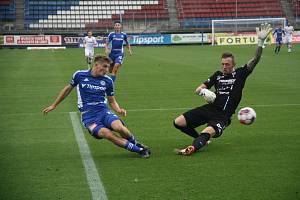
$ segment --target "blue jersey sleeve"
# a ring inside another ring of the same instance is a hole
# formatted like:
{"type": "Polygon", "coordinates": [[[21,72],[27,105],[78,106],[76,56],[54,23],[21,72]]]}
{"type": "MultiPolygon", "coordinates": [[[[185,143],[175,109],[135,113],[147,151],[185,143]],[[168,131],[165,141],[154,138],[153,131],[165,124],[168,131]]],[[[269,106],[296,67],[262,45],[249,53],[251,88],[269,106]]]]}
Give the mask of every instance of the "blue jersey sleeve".
{"type": "Polygon", "coordinates": [[[112,41],[113,37],[112,38],[112,34],[111,32],[108,36],[108,42],[110,43],[112,41]]]}
{"type": "Polygon", "coordinates": [[[71,78],[70,84],[72,87],[76,87],[78,85],[79,81],[79,74],[77,70],[73,75],[72,80],[71,78]]]}
{"type": "Polygon", "coordinates": [[[114,96],[114,88],[113,81],[110,79],[109,79],[106,90],[106,95],[109,96],[114,96]]]}
{"type": "Polygon", "coordinates": [[[124,32],[124,40],[127,44],[128,43],[127,36],[126,32],[125,34],[124,32]]]}

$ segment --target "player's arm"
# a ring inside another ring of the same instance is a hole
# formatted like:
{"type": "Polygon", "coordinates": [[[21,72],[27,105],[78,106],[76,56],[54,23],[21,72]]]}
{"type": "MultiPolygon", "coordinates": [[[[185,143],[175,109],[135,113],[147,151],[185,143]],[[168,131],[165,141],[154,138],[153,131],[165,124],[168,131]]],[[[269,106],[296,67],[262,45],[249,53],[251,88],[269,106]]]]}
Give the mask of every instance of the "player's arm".
{"type": "Polygon", "coordinates": [[[94,36],[94,47],[97,47],[98,45],[96,38],[94,36]]]}
{"type": "Polygon", "coordinates": [[[83,42],[83,47],[86,48],[86,39],[84,37],[83,42]]]}
{"type": "Polygon", "coordinates": [[[196,88],[195,93],[195,94],[199,95],[200,93],[203,89],[207,89],[207,86],[203,83],[198,87],[196,88]]]}
{"type": "Polygon", "coordinates": [[[262,49],[264,49],[260,46],[258,46],[256,50],[255,55],[252,59],[248,61],[247,65],[247,69],[250,71],[254,71],[253,70],[257,64],[260,60],[262,53],[262,49]]]}
{"type": "Polygon", "coordinates": [[[260,30],[257,26],[256,30],[258,39],[258,46],[256,50],[255,55],[252,59],[248,61],[247,65],[247,69],[250,71],[252,71],[260,60],[262,53],[262,47],[266,38],[270,33],[272,30],[271,25],[266,23],[261,25],[260,30]]]}
{"type": "Polygon", "coordinates": [[[131,46],[127,40],[125,42],[130,55],[132,55],[132,51],[131,46]]]}
{"type": "Polygon", "coordinates": [[[68,96],[71,92],[73,88],[71,85],[68,85],[64,87],[60,92],[58,96],[54,102],[49,106],[43,109],[42,111],[45,116],[48,112],[49,112],[53,110],[68,96]]]}
{"type": "Polygon", "coordinates": [[[107,56],[110,52],[110,50],[109,45],[112,39],[111,38],[111,34],[109,34],[106,40],[106,42],[104,46],[105,48],[105,52],[107,56]]]}
{"type": "Polygon", "coordinates": [[[127,37],[127,33],[124,38],[124,40],[125,42],[130,55],[132,55],[132,49],[130,43],[129,44],[127,37]]]}
{"type": "Polygon", "coordinates": [[[116,112],[124,116],[126,116],[126,114],[127,114],[125,109],[119,107],[119,106],[114,96],[107,96],[108,101],[111,108],[116,112]]]}

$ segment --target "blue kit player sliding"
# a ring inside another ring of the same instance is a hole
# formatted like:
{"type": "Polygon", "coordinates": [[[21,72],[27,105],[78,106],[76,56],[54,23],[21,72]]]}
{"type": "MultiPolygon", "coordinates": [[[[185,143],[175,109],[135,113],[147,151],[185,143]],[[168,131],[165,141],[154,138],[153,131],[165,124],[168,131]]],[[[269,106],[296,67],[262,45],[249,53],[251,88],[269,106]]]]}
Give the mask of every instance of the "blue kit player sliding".
{"type": "Polygon", "coordinates": [[[126,128],[120,118],[109,109],[107,105],[107,99],[111,109],[121,115],[126,116],[126,110],[120,108],[114,96],[114,85],[112,79],[106,75],[110,66],[111,61],[108,57],[96,56],[94,62],[92,69],[88,70],[82,70],[75,72],[70,83],[62,89],[55,101],[49,106],[41,111],[45,114],[53,110],[70,94],[74,87],[77,87],[78,97],[78,108],[81,114],[83,124],[88,130],[91,135],[97,139],[106,139],[118,146],[126,149],[130,151],[138,153],[142,157],[147,159],[150,155],[150,151],[148,147],[140,143],[135,139],[133,134],[126,128]],[[119,136],[113,133],[113,131],[118,133],[121,135],[119,136]]]}
{"type": "Polygon", "coordinates": [[[127,34],[121,31],[122,26],[120,22],[115,22],[114,25],[114,32],[111,32],[108,36],[105,47],[105,52],[113,62],[109,70],[110,71],[112,80],[115,81],[117,73],[123,62],[124,55],[124,51],[123,46],[125,42],[126,44],[130,55],[132,55],[132,52],[131,47],[127,39],[127,34]],[[111,50],[109,47],[111,43],[111,50]]]}

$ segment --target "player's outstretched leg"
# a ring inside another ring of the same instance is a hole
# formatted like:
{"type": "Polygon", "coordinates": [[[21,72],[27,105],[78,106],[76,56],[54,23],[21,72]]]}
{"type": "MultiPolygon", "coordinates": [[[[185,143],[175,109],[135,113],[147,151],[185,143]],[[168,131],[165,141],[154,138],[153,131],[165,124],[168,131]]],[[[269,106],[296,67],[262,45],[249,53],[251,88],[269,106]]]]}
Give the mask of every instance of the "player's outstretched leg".
{"type": "Polygon", "coordinates": [[[278,46],[276,44],[275,53],[278,54],[278,46]]]}
{"type": "Polygon", "coordinates": [[[112,68],[111,73],[111,77],[114,82],[116,80],[116,76],[118,71],[121,66],[121,64],[117,63],[116,62],[112,68]]]}
{"type": "Polygon", "coordinates": [[[278,47],[277,54],[280,52],[281,46],[280,44],[278,47]]]}
{"type": "Polygon", "coordinates": [[[210,126],[206,127],[198,137],[194,139],[193,144],[183,149],[178,150],[177,148],[175,151],[176,153],[180,155],[190,155],[202,148],[210,142],[210,138],[215,134],[215,131],[213,127],[210,126]]]}
{"type": "Polygon", "coordinates": [[[111,125],[112,129],[120,134],[122,138],[126,139],[127,140],[131,143],[147,151],[143,153],[145,153],[150,155],[151,153],[150,148],[147,146],[137,141],[134,136],[133,133],[130,132],[127,127],[126,128],[120,120],[116,120],[111,123],[111,125]]]}
{"type": "Polygon", "coordinates": [[[174,127],[178,129],[189,136],[195,138],[197,138],[199,135],[195,129],[187,126],[186,121],[183,115],[181,115],[175,119],[173,123],[174,127]]]}
{"type": "Polygon", "coordinates": [[[92,58],[90,57],[86,57],[86,61],[87,63],[88,69],[90,69],[92,65],[92,58]]]}
{"type": "Polygon", "coordinates": [[[291,43],[288,43],[288,51],[289,53],[292,52],[292,47],[291,43]]]}

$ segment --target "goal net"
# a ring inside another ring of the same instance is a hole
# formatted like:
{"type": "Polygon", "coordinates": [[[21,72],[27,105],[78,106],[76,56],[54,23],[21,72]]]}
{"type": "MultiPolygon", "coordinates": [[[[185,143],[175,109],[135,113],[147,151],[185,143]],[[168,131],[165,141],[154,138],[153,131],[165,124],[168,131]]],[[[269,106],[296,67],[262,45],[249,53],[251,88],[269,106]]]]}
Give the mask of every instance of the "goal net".
{"type": "Polygon", "coordinates": [[[275,27],[281,26],[283,29],[286,24],[286,18],[257,18],[255,19],[238,19],[218,20],[212,20],[212,38],[211,36],[212,45],[215,45],[218,38],[216,37],[226,34],[230,34],[234,35],[235,34],[239,34],[247,32],[255,32],[255,28],[260,26],[263,23],[267,23],[271,24],[272,28],[277,28],[275,27]]]}

